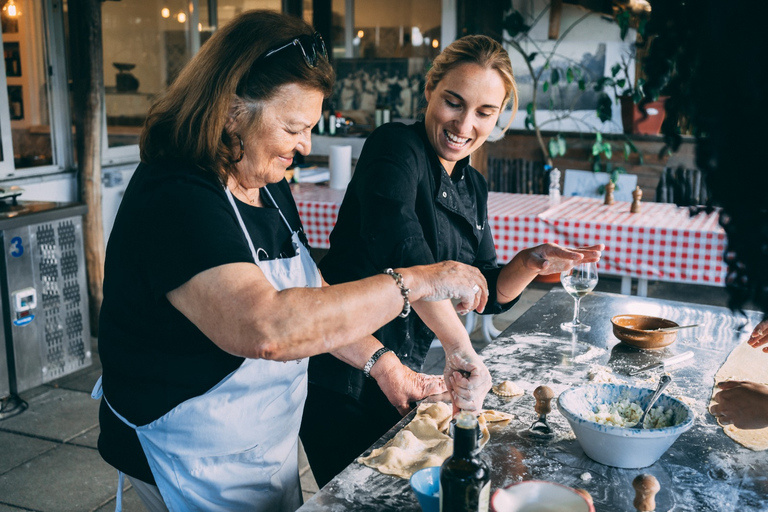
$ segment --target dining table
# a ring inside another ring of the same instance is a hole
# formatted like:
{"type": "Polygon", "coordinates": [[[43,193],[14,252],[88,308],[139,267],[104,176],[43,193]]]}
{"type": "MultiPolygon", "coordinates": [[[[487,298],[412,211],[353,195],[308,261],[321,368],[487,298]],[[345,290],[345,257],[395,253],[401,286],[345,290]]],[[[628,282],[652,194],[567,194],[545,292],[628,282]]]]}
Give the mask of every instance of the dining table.
{"type": "MultiPolygon", "coordinates": [[[[498,263],[507,264],[520,250],[549,242],[571,247],[606,244],[599,270],[604,275],[615,275],[622,278],[622,293],[631,294],[633,279],[637,280],[637,294],[645,297],[649,280],[716,286],[725,286],[726,266],[723,260],[725,249],[725,232],[719,224],[719,212],[715,210],[691,215],[690,209],[667,203],[642,202],[640,213],[630,213],[631,203],[617,201],[607,206],[602,199],[576,196],[564,197],[554,202],[546,195],[488,192],[488,223],[492,231],[498,263]]],[[[300,183],[292,185],[292,191],[310,246],[322,249],[330,248],[329,236],[335,224],[345,191],[318,184],[300,183]]]]}
{"type": "MultiPolygon", "coordinates": [[[[657,511],[768,512],[768,452],[753,451],[728,438],[708,411],[716,373],[732,350],[746,339],[763,314],[753,311],[733,312],[727,308],[643,297],[594,292],[581,299],[581,320],[592,328],[587,332],[565,332],[559,324],[572,318],[573,299],[557,286],[547,293],[480,353],[495,383],[510,379],[525,391],[523,396],[508,398],[489,393],[482,407],[512,414],[515,418],[504,428],[494,431],[479,456],[490,466],[492,491],[526,480],[544,480],[586,490],[593,498],[596,512],[634,511],[633,479],[641,474],[652,474],[661,485],[656,497],[657,511]],[[554,438],[546,440],[530,437],[528,429],[538,417],[532,392],[540,385],[548,385],[556,396],[568,389],[589,383],[592,375],[608,376],[610,381],[653,389],[662,373],[671,374],[672,382],[665,392],[689,405],[695,416],[694,425],[680,436],[655,464],[645,468],[623,469],[603,465],[586,456],[564,416],[558,411],[555,399],[547,418],[554,431],[554,438]],[[628,313],[663,317],[682,325],[699,324],[695,328],[680,330],[674,343],[658,350],[638,350],[621,342],[613,335],[611,317],[628,313]],[[695,357],[677,365],[632,376],[629,372],[686,351],[692,351],[695,357]]],[[[301,507],[300,512],[341,511],[394,511],[405,512],[421,510],[407,480],[385,474],[354,461],[301,507]]],[[[414,418],[413,410],[365,452],[382,446],[414,418]]]]}

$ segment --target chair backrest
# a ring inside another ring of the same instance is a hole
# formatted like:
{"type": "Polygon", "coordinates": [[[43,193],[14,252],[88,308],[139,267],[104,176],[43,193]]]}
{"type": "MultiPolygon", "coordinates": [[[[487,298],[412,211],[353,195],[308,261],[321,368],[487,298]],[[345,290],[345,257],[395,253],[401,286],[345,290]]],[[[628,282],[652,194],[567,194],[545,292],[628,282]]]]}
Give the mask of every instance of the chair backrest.
{"type": "Polygon", "coordinates": [[[511,159],[488,157],[488,183],[490,191],[531,194],[548,194],[549,176],[544,170],[543,162],[538,162],[522,159],[511,159]]]}
{"type": "MultiPolygon", "coordinates": [[[[604,188],[610,179],[611,174],[603,172],[596,172],[570,169],[566,169],[564,176],[563,197],[578,196],[596,198],[604,198],[604,188]]],[[[633,202],[632,194],[637,184],[637,175],[631,174],[620,174],[617,180],[616,187],[614,191],[614,199],[618,201],[633,202]]]]}
{"type": "Polygon", "coordinates": [[[682,166],[676,168],[668,167],[664,169],[660,177],[656,192],[656,202],[670,203],[674,203],[680,206],[684,206],[703,205],[707,203],[709,195],[703,174],[699,169],[687,169],[682,166]]]}

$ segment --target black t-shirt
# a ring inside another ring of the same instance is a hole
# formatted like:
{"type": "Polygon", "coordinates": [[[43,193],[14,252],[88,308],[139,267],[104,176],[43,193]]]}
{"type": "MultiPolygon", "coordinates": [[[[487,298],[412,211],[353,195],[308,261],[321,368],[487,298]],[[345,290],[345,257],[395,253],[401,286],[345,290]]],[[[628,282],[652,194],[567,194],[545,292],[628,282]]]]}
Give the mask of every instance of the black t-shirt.
{"type": "MultiPolygon", "coordinates": [[[[114,409],[133,424],[142,425],[152,422],[186,400],[204,393],[241,365],[243,358],[224,352],[169,303],[165,295],[205,270],[230,263],[253,262],[252,254],[223,188],[215,176],[172,162],[152,165],[140,164],[131,180],[120,206],[109,241],[106,254],[103,303],[100,315],[99,352],[103,368],[103,394],[114,409]]],[[[100,412],[101,432],[98,445],[104,459],[119,470],[150,483],[154,481],[135,432],[120,421],[102,400],[100,412]]],[[[255,247],[263,249],[259,259],[293,256],[291,231],[262,191],[262,200],[268,207],[254,207],[235,200],[255,247]]],[[[294,230],[300,228],[299,215],[286,181],[266,187],[294,230]]]]}
{"type": "MultiPolygon", "coordinates": [[[[484,177],[469,165],[469,157],[457,162],[451,176],[445,171],[429,141],[422,122],[407,126],[400,123],[389,123],[377,129],[366,141],[341,206],[337,222],[330,236],[330,250],[320,263],[324,278],[330,284],[352,281],[380,273],[386,268],[406,267],[453,260],[475,266],[485,275],[489,288],[489,300],[484,313],[497,314],[511,307],[515,301],[501,305],[496,300],[496,284],[501,267],[497,264],[494,241],[487,220],[487,184],[484,177]]],[[[395,319],[373,334],[386,346],[395,351],[403,363],[419,372],[434,335],[413,311],[408,317],[395,319]]],[[[311,357],[309,371],[310,383],[361,399],[365,381],[362,372],[327,354],[311,357]]]]}

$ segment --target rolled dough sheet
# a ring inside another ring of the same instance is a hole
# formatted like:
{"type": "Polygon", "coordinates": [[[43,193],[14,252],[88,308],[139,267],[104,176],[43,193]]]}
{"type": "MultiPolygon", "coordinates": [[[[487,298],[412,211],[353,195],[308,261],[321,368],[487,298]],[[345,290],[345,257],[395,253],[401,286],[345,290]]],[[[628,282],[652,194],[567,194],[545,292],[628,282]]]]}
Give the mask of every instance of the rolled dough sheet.
{"type": "MultiPolygon", "coordinates": [[[[447,433],[452,415],[452,405],[442,402],[420,404],[415,418],[381,448],[374,449],[368,456],[357,458],[359,462],[386,474],[407,478],[420,469],[433,466],[439,466],[453,453],[453,440],[447,433]]],[[[482,433],[481,446],[485,445],[490,437],[487,424],[508,424],[513,416],[499,411],[483,411],[478,417],[482,433]]]]}
{"type": "MultiPolygon", "coordinates": [[[[730,380],[755,382],[768,385],[768,353],[750,346],[744,341],[733,350],[715,376],[712,397],[721,390],[716,383],[730,380]]],[[[725,434],[740,444],[755,451],[760,451],[768,449],[768,427],[761,429],[743,430],[726,424],[723,428],[725,434]]],[[[715,402],[711,400],[710,405],[715,402]]]]}

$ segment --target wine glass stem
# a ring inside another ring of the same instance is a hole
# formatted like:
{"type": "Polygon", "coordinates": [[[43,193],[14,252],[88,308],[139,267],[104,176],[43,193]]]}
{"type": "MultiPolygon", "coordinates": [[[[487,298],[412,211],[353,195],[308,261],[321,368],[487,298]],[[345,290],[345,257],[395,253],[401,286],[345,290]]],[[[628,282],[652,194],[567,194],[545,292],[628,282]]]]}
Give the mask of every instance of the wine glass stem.
{"type": "Polygon", "coordinates": [[[575,298],[574,312],[573,321],[572,320],[573,325],[580,325],[579,314],[580,297],[575,298]]]}

